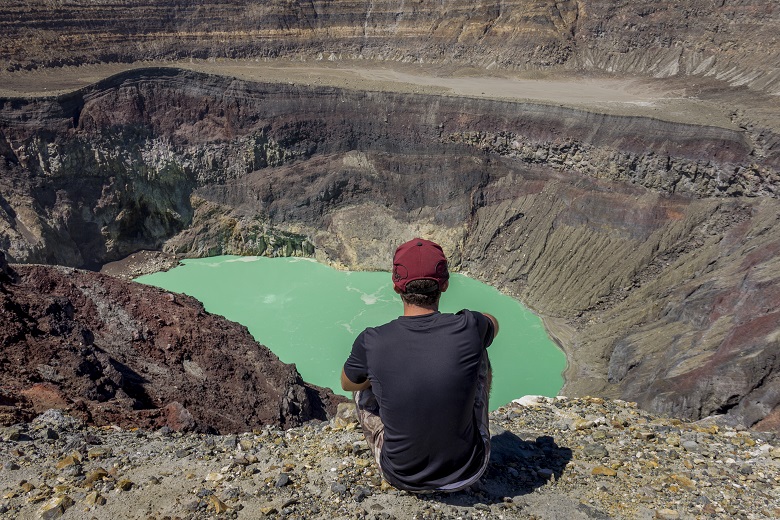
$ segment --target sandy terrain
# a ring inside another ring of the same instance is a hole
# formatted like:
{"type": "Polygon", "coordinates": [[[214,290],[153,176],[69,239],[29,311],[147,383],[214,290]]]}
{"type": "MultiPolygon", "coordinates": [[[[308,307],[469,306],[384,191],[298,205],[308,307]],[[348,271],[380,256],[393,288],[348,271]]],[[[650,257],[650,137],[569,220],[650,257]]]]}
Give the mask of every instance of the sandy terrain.
{"type": "Polygon", "coordinates": [[[251,81],[280,82],[316,86],[329,86],[352,89],[460,96],[534,102],[575,107],[598,112],[633,115],[700,124],[733,127],[731,119],[732,104],[716,99],[702,99],[695,91],[709,81],[688,82],[605,76],[581,76],[568,73],[490,71],[464,68],[353,61],[327,62],[255,61],[225,60],[218,61],[148,62],[132,64],[105,64],[11,73],[0,72],[0,96],[6,97],[55,95],[74,90],[129,69],[154,66],[169,66],[235,77],[251,81]]]}

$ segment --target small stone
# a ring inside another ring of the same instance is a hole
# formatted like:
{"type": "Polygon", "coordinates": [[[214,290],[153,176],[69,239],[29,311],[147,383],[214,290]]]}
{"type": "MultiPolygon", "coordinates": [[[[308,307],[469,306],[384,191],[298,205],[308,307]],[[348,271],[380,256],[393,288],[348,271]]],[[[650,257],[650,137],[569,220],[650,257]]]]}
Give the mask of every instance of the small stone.
{"type": "Polygon", "coordinates": [[[116,485],[116,488],[121,490],[124,491],[129,491],[134,487],[134,483],[128,479],[123,479],[119,481],[118,481],[116,485]]]}
{"type": "Polygon", "coordinates": [[[280,488],[285,486],[289,484],[290,482],[290,478],[289,474],[285,473],[280,473],[276,480],[275,485],[276,488],[280,488]]]}
{"type": "Polygon", "coordinates": [[[716,506],[712,503],[708,503],[703,506],[702,511],[705,514],[712,515],[717,514],[718,510],[716,506]]]}
{"type": "Polygon", "coordinates": [[[580,419],[576,419],[571,425],[571,430],[584,430],[592,428],[594,426],[594,422],[590,420],[580,419]]]}
{"type": "Polygon", "coordinates": [[[112,456],[112,450],[108,447],[98,446],[90,449],[87,453],[87,457],[91,460],[93,460],[112,456]]]}
{"type": "Polygon", "coordinates": [[[38,512],[38,517],[43,520],[58,518],[64,514],[66,510],[74,504],[73,500],[67,495],[57,496],[50,499],[41,506],[38,512]]]}
{"type": "Polygon", "coordinates": [[[174,456],[178,459],[184,458],[188,456],[189,455],[189,451],[185,449],[178,449],[174,452],[174,456]]]}
{"type": "Polygon", "coordinates": [[[208,506],[213,509],[215,513],[220,514],[225,512],[230,508],[215,495],[210,495],[208,498],[208,506]]]}
{"type": "Polygon", "coordinates": [[[84,499],[84,503],[90,506],[100,506],[105,505],[106,499],[101,494],[96,491],[91,491],[84,499]]]}
{"type": "Polygon", "coordinates": [[[700,445],[696,442],[691,440],[686,441],[682,442],[682,446],[686,451],[691,452],[699,452],[701,448],[700,449],[700,445]]]}
{"type": "Polygon", "coordinates": [[[108,472],[104,469],[100,467],[98,467],[87,474],[86,479],[85,477],[84,483],[88,486],[94,483],[102,480],[109,476],[108,472]]]}
{"type": "Polygon", "coordinates": [[[233,487],[225,490],[225,491],[222,495],[222,499],[225,500],[231,500],[236,499],[240,496],[241,490],[238,488],[233,487]]]}
{"type": "Polygon", "coordinates": [[[739,473],[743,475],[751,475],[753,472],[753,467],[749,464],[742,464],[739,469],[739,473]]]}
{"type": "Polygon", "coordinates": [[[23,491],[28,493],[35,489],[35,487],[32,483],[25,481],[23,481],[20,485],[20,487],[23,491]]]}
{"type": "Polygon", "coordinates": [[[487,505],[483,503],[476,503],[475,505],[474,503],[474,508],[478,510],[485,511],[490,511],[490,507],[487,505]]]}
{"type": "Polygon", "coordinates": [[[356,502],[361,502],[366,498],[371,495],[371,491],[369,489],[362,487],[358,487],[354,495],[354,498],[356,502]]]}
{"type": "Polygon", "coordinates": [[[669,479],[674,481],[683,487],[689,490],[692,490],[696,488],[695,482],[691,479],[682,475],[672,474],[669,479]]]}
{"type": "Polygon", "coordinates": [[[250,462],[246,456],[242,455],[238,455],[234,460],[235,463],[241,466],[247,466],[251,463],[250,462]]]}
{"type": "Polygon", "coordinates": [[[277,508],[272,506],[268,506],[270,507],[261,507],[260,510],[261,513],[266,516],[269,516],[278,512],[277,508]]]}
{"type": "Polygon", "coordinates": [[[80,465],[80,458],[76,457],[76,456],[72,454],[65,457],[58,462],[56,466],[57,469],[64,469],[64,468],[76,465],[80,465]]]}
{"type": "Polygon", "coordinates": [[[676,520],[680,518],[679,512],[669,509],[660,509],[655,512],[655,518],[661,520],[676,520]]]}
{"type": "Polygon", "coordinates": [[[3,466],[4,469],[8,471],[12,471],[20,469],[20,467],[16,462],[12,461],[7,461],[3,466]]]}
{"type": "Polygon", "coordinates": [[[220,481],[224,479],[224,475],[221,473],[215,472],[211,472],[206,475],[205,480],[215,482],[220,481]]]}
{"type": "Polygon", "coordinates": [[[584,446],[583,449],[583,453],[586,457],[594,459],[598,459],[610,456],[609,455],[608,451],[603,445],[596,443],[592,443],[584,446]]]}
{"type": "Polygon", "coordinates": [[[617,475],[617,471],[613,469],[603,466],[595,466],[590,474],[597,476],[608,476],[613,477],[617,475]]]}
{"type": "Polygon", "coordinates": [[[345,494],[347,490],[347,486],[341,483],[337,482],[336,482],[331,485],[331,490],[333,493],[340,494],[345,494]]]}
{"type": "Polygon", "coordinates": [[[342,426],[342,427],[350,423],[356,423],[358,422],[355,404],[351,402],[344,403],[338,403],[335,419],[338,419],[338,421],[333,420],[342,426]]]}
{"type": "Polygon", "coordinates": [[[548,480],[554,476],[554,471],[550,469],[544,468],[537,470],[537,475],[546,480],[548,480]]]}
{"type": "Polygon", "coordinates": [[[18,427],[14,427],[12,426],[5,430],[2,436],[4,440],[13,442],[17,442],[23,440],[24,433],[22,429],[18,427]]]}

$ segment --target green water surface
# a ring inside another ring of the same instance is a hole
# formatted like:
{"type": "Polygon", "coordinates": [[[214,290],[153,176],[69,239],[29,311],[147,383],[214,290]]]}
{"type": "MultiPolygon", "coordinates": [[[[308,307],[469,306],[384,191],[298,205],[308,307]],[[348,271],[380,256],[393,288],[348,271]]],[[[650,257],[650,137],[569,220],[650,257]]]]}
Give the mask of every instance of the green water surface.
{"type": "MultiPolygon", "coordinates": [[[[401,299],[394,293],[389,273],[339,271],[309,259],[222,256],[209,258],[185,260],[182,265],[171,270],[141,277],[136,281],[196,297],[207,310],[245,325],[257,340],[268,347],[284,362],[295,363],[304,380],[346,394],[340,388],[340,373],[355,337],[366,327],[382,325],[402,314],[401,299]]],[[[561,389],[565,357],[547,335],[540,319],[515,300],[486,285],[462,275],[452,274],[449,291],[443,294],[440,306],[441,312],[455,312],[464,308],[492,313],[500,322],[500,333],[489,349],[494,375],[490,406],[491,410],[525,394],[553,396],[561,389]]]]}

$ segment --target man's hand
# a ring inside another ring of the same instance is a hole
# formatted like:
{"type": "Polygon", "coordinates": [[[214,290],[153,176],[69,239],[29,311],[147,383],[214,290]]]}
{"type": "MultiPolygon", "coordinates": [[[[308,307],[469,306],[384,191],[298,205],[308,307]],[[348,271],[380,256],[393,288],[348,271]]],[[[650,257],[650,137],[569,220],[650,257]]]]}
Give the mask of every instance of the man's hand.
{"type": "Polygon", "coordinates": [[[365,382],[359,384],[353,382],[348,378],[342,369],[341,380],[341,385],[343,390],[348,391],[361,391],[366,389],[371,386],[370,380],[366,380],[365,382]]]}
{"type": "Polygon", "coordinates": [[[493,338],[495,338],[498,334],[499,330],[499,326],[498,322],[496,318],[490,314],[486,313],[481,313],[485,316],[492,322],[494,331],[493,338]]]}

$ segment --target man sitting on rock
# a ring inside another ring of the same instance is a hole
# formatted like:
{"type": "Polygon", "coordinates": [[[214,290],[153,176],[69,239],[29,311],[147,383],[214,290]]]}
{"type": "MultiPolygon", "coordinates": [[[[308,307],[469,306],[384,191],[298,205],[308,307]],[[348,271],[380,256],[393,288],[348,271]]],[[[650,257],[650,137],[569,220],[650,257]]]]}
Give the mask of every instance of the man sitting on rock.
{"type": "Polygon", "coordinates": [[[341,376],[342,389],[354,392],[358,416],[370,448],[384,477],[395,487],[414,492],[457,491],[474,484],[485,471],[490,453],[490,436],[488,428],[488,401],[491,379],[491,370],[486,350],[498,331],[498,323],[492,315],[466,310],[454,314],[440,313],[438,309],[441,293],[447,290],[449,274],[445,255],[439,245],[423,239],[414,239],[398,247],[394,256],[392,273],[395,291],[402,297],[404,312],[402,316],[384,325],[366,329],[356,339],[341,376]]]}

